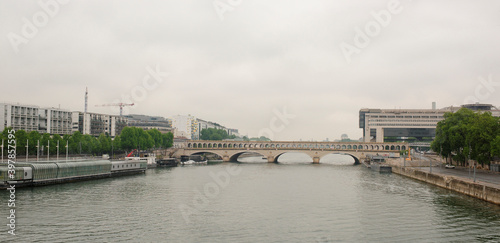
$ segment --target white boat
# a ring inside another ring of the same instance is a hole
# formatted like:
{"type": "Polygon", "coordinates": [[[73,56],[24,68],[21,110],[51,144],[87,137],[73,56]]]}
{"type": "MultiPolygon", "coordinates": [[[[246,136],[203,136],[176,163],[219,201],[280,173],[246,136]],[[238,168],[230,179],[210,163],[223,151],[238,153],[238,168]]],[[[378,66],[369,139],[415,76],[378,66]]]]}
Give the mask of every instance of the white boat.
{"type": "Polygon", "coordinates": [[[199,161],[189,160],[188,161],[180,162],[182,165],[186,165],[199,164],[207,164],[208,162],[207,160],[203,161],[199,161]]]}
{"type": "Polygon", "coordinates": [[[194,161],[193,160],[190,160],[186,161],[181,161],[180,163],[183,165],[189,165],[194,164],[194,161]]]}
{"type": "Polygon", "coordinates": [[[152,153],[148,153],[150,154],[145,154],[141,157],[125,157],[125,160],[143,161],[147,162],[147,166],[150,167],[155,167],[156,165],[156,156],[152,153]]]}

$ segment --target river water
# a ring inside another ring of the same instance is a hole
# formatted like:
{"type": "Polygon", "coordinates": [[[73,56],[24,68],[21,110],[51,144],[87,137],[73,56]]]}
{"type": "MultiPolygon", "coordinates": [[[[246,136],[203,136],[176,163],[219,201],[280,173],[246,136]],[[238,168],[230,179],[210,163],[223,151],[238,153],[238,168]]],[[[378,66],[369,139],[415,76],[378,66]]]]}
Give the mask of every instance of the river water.
{"type": "Polygon", "coordinates": [[[380,174],[359,166],[352,166],[350,158],[334,157],[318,165],[302,162],[308,160],[295,156],[281,157],[281,163],[269,164],[257,158],[244,158],[241,163],[223,163],[195,166],[149,169],[146,174],[33,188],[20,189],[16,191],[16,237],[7,235],[8,197],[7,191],[0,192],[0,212],[3,228],[1,241],[10,242],[500,242],[500,207],[394,174],[380,174]]]}

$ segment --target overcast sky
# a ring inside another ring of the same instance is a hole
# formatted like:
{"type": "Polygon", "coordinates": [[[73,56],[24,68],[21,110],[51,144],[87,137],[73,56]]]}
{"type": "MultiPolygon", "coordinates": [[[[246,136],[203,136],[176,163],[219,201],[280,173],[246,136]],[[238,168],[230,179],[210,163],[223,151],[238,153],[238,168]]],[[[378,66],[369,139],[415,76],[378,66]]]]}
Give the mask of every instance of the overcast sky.
{"type": "Polygon", "coordinates": [[[0,102],[15,102],[83,111],[85,88],[89,89],[89,112],[119,114],[119,108],[94,106],[121,101],[135,103],[133,107],[125,109],[126,113],[142,114],[169,117],[179,114],[188,114],[240,130],[241,134],[253,137],[271,132],[273,140],[335,140],[345,133],[354,140],[363,136],[358,124],[359,108],[430,108],[433,101],[440,107],[463,104],[467,99],[500,106],[500,1],[334,1],[330,0],[302,1],[225,0],[171,1],[50,1],[52,5],[42,6],[36,1],[0,1],[0,78],[2,84],[0,102]]]}

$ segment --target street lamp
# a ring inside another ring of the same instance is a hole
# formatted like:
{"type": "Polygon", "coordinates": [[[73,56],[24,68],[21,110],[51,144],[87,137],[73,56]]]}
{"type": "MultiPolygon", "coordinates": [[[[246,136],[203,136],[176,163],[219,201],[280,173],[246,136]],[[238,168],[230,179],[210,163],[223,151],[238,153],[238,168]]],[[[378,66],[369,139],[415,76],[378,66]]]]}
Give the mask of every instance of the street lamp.
{"type": "Polygon", "coordinates": [[[2,155],[1,161],[3,164],[4,160],[3,162],[4,158],[4,148],[3,150],[4,146],[4,141],[2,138],[2,143],[1,147],[2,153],[1,151],[2,155]]]}
{"type": "Polygon", "coordinates": [[[50,149],[50,140],[48,140],[47,151],[47,161],[49,161],[50,149]]]}
{"type": "Polygon", "coordinates": [[[476,163],[474,160],[473,165],[474,163],[474,179],[473,180],[475,184],[476,181],[476,167],[475,163],[476,163]]]}
{"type": "Polygon", "coordinates": [[[26,162],[28,162],[29,152],[28,154],[29,150],[29,139],[27,139],[26,148],[26,162]]]}
{"type": "Polygon", "coordinates": [[[35,161],[39,161],[39,154],[40,142],[38,139],[37,143],[37,147],[36,145],[37,149],[37,160],[35,161]]]}
{"type": "Polygon", "coordinates": [[[60,160],[59,159],[59,139],[57,142],[57,147],[56,145],[57,150],[56,161],[60,160]]]}
{"type": "Polygon", "coordinates": [[[469,178],[471,177],[470,158],[471,149],[470,142],[469,143],[469,150],[467,162],[469,174],[469,178]]]}

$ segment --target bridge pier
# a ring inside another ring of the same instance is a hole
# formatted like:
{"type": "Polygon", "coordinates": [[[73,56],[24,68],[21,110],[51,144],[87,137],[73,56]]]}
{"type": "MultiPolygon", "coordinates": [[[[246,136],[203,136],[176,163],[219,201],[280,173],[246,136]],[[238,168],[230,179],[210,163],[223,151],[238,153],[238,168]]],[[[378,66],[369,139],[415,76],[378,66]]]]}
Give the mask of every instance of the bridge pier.
{"type": "Polygon", "coordinates": [[[321,157],[313,157],[313,164],[319,164],[320,158],[321,157]]]}
{"type": "Polygon", "coordinates": [[[275,161],[275,160],[274,156],[269,156],[267,157],[268,163],[274,163],[275,161]]]}
{"type": "Polygon", "coordinates": [[[230,162],[230,157],[226,155],[225,154],[222,158],[223,162],[230,162]]]}

